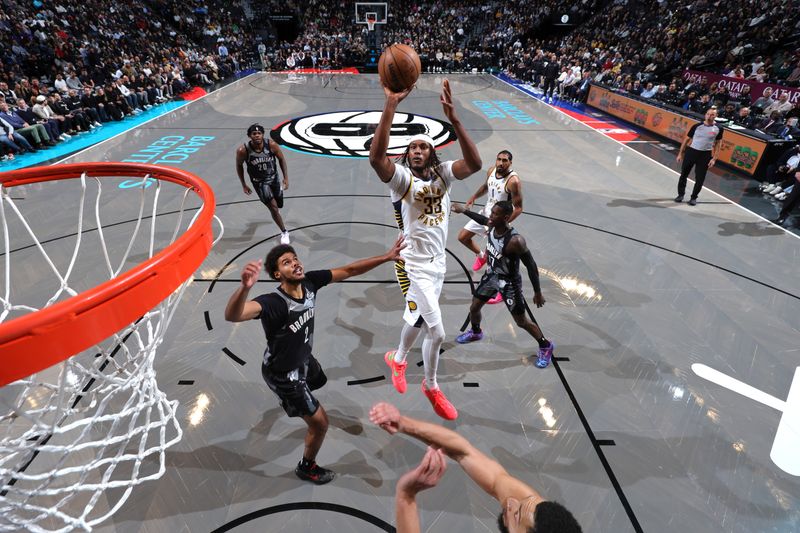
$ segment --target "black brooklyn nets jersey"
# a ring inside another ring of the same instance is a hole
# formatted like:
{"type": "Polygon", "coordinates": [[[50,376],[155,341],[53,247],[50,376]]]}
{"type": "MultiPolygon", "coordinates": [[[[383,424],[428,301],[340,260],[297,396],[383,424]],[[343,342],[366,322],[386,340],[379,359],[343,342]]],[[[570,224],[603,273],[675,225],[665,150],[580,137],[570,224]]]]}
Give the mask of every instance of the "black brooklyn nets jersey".
{"type": "Polygon", "coordinates": [[[277,178],[277,159],[274,153],[270,150],[268,140],[264,139],[263,151],[257,151],[253,149],[249,141],[244,144],[247,153],[246,164],[248,175],[252,181],[271,181],[277,178]]]}
{"type": "Polygon", "coordinates": [[[313,342],[315,305],[317,291],[331,282],[332,274],[330,270],[309,271],[301,283],[304,293],[302,299],[294,299],[278,288],[277,292],[258,296],[254,300],[260,304],[262,309],[260,317],[267,339],[267,347],[264,354],[264,363],[271,372],[289,372],[304,365],[311,354],[313,342]]]}
{"type": "Polygon", "coordinates": [[[511,279],[516,279],[520,277],[519,269],[520,257],[509,257],[504,254],[506,246],[512,237],[519,234],[515,229],[511,228],[505,234],[500,237],[495,236],[494,228],[489,232],[487,246],[487,257],[489,269],[494,273],[504,278],[511,279]]]}

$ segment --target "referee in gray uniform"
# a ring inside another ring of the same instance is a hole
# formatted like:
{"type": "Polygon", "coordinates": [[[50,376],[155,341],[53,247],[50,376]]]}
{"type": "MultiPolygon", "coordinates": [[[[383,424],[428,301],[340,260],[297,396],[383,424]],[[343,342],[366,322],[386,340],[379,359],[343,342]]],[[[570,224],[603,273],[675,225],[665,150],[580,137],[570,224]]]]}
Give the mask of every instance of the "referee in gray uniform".
{"type": "Polygon", "coordinates": [[[701,190],[706,177],[707,170],[715,165],[719,152],[720,144],[723,133],[722,129],[715,123],[718,111],[713,107],[706,111],[704,122],[696,124],[688,131],[681,145],[677,158],[677,162],[682,163],[680,177],[678,183],[678,194],[674,200],[679,203],[683,201],[688,176],[693,166],[695,167],[695,184],[688,204],[692,206],[696,205],[697,198],[701,190]]]}

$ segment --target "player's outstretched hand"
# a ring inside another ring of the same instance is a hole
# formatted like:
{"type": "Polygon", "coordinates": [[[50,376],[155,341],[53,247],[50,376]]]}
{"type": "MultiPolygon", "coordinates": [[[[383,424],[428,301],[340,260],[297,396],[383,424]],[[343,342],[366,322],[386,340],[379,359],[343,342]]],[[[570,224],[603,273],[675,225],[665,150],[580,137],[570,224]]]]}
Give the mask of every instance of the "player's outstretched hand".
{"type": "Polygon", "coordinates": [[[541,308],[545,303],[546,301],[542,293],[535,293],[533,299],[534,302],[537,308],[541,308]]]}
{"type": "Polygon", "coordinates": [[[243,185],[243,192],[247,195],[253,194],[252,193],[252,189],[246,185],[243,185]]]}
{"type": "Polygon", "coordinates": [[[251,261],[246,264],[242,271],[241,276],[242,285],[248,289],[252,288],[258,280],[260,272],[263,266],[263,261],[260,259],[256,261],[251,261]]]}
{"type": "Polygon", "coordinates": [[[381,402],[374,405],[369,412],[369,417],[371,422],[377,425],[392,435],[399,431],[400,418],[401,416],[399,410],[393,405],[385,402],[381,402]]]}
{"type": "Polygon", "coordinates": [[[392,247],[387,253],[387,261],[397,261],[401,259],[400,252],[408,245],[405,243],[404,234],[400,233],[392,247]]]}
{"type": "Polygon", "coordinates": [[[405,99],[408,96],[415,86],[415,85],[400,92],[396,92],[384,85],[383,88],[385,95],[387,99],[394,99],[398,103],[405,99]]]}
{"type": "Polygon", "coordinates": [[[465,212],[468,208],[466,205],[453,202],[451,204],[451,210],[452,212],[460,214],[465,212]]]}
{"type": "Polygon", "coordinates": [[[453,103],[451,90],[449,80],[445,78],[442,85],[442,92],[440,98],[443,108],[444,114],[451,122],[455,120],[455,107],[453,103]]]}
{"type": "Polygon", "coordinates": [[[421,462],[417,467],[401,476],[397,484],[397,492],[412,497],[422,491],[436,486],[443,476],[446,469],[446,458],[442,451],[429,446],[421,462]]]}

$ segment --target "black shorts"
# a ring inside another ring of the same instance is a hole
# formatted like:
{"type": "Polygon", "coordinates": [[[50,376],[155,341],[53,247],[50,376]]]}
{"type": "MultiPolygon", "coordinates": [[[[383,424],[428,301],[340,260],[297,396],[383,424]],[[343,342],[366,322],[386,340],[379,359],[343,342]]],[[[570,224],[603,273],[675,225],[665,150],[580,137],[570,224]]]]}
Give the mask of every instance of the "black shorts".
{"type": "Polygon", "coordinates": [[[320,404],[311,392],[325,386],[327,378],[317,360],[312,356],[304,367],[287,373],[281,372],[272,372],[262,363],[262,376],[269,387],[280,399],[281,405],[289,417],[314,416],[320,404]]]}
{"type": "Polygon", "coordinates": [[[277,179],[258,181],[251,179],[251,182],[260,200],[267,206],[271,205],[271,201],[274,197],[278,209],[283,207],[283,193],[280,181],[277,179]]]}
{"type": "Polygon", "coordinates": [[[522,283],[521,278],[516,280],[510,280],[502,278],[495,274],[490,272],[485,272],[481,279],[479,284],[474,293],[474,297],[481,301],[486,302],[500,292],[503,297],[504,303],[512,315],[519,315],[525,313],[525,303],[524,296],[522,292],[522,283]]]}

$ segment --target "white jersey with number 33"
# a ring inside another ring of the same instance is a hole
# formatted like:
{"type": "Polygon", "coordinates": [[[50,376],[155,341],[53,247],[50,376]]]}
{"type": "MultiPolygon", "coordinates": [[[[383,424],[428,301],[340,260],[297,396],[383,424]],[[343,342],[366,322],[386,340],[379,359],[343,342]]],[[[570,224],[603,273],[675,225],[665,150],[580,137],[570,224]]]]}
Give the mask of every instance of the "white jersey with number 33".
{"type": "Polygon", "coordinates": [[[432,180],[424,180],[414,176],[407,167],[395,163],[395,172],[389,183],[397,223],[405,236],[407,247],[401,252],[401,256],[406,263],[416,265],[425,264],[443,272],[445,268],[445,250],[450,208],[450,188],[455,178],[452,172],[453,161],[447,161],[436,167],[432,180]]]}

